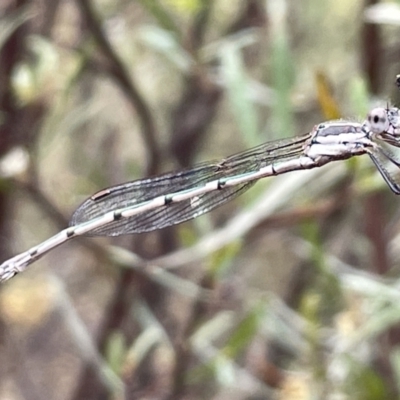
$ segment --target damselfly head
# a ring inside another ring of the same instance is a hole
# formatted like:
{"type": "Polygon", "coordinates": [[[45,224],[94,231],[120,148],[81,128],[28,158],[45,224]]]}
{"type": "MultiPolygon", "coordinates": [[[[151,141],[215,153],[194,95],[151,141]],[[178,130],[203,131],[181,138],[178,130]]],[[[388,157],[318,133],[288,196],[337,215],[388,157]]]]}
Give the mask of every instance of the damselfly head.
{"type": "Polygon", "coordinates": [[[400,162],[400,109],[393,107],[389,108],[375,108],[369,113],[367,119],[363,125],[363,130],[372,141],[373,145],[368,152],[372,160],[387,183],[394,193],[400,194],[400,176],[399,172],[400,162]]]}
{"type": "Polygon", "coordinates": [[[370,132],[374,134],[380,134],[388,131],[390,127],[390,123],[388,114],[388,110],[380,107],[381,108],[375,108],[371,110],[368,114],[367,119],[364,125],[368,130],[370,132]]]}
{"type": "Polygon", "coordinates": [[[363,125],[363,130],[367,133],[370,138],[373,137],[382,139],[387,142],[397,147],[400,147],[400,110],[394,106],[390,108],[374,108],[368,115],[366,120],[363,125]]]}

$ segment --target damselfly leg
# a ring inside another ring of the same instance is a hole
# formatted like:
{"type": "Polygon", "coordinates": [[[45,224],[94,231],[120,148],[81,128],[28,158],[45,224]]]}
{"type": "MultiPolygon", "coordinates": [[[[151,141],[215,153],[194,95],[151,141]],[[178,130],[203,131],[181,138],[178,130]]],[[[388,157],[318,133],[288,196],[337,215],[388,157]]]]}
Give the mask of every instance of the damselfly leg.
{"type": "MultiPolygon", "coordinates": [[[[367,149],[371,159],[386,182],[394,193],[400,194],[400,114],[400,109],[393,107],[388,109],[382,108],[376,108],[370,111],[363,126],[363,130],[367,133],[374,147],[367,149]]],[[[400,81],[400,76],[398,76],[396,81],[398,85],[400,81]]]]}

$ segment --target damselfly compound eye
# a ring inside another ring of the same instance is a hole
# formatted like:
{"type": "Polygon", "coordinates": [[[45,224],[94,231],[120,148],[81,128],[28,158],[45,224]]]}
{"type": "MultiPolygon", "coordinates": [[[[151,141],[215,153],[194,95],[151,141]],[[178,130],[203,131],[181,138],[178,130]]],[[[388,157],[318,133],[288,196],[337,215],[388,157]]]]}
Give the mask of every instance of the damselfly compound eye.
{"type": "Polygon", "coordinates": [[[372,110],[371,110],[367,118],[368,123],[370,131],[377,134],[380,133],[386,132],[389,128],[390,126],[388,118],[387,111],[385,108],[376,108],[372,110]]]}

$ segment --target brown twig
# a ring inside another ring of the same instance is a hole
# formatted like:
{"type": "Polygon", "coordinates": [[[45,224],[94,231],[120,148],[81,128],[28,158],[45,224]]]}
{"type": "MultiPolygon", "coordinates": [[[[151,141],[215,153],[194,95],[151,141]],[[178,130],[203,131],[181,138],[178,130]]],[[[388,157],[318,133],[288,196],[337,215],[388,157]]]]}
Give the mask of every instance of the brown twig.
{"type": "MultiPolygon", "coordinates": [[[[379,24],[364,22],[361,33],[362,55],[362,64],[365,74],[368,78],[370,89],[372,94],[376,95],[380,93],[382,78],[382,71],[383,63],[382,63],[384,51],[383,50],[381,35],[381,28],[379,24]]],[[[379,3],[379,0],[365,0],[364,6],[365,8],[379,3]]]]}
{"type": "Polygon", "coordinates": [[[88,28],[106,59],[109,65],[110,77],[112,77],[126,96],[130,103],[136,111],[140,119],[143,130],[143,139],[146,144],[146,149],[148,153],[148,164],[146,170],[146,175],[152,175],[158,172],[160,157],[160,151],[157,141],[157,137],[155,123],[148,106],[131,79],[127,70],[122,62],[114,50],[106,36],[101,28],[101,24],[96,16],[92,6],[90,0],[78,0],[77,4],[81,11],[88,28]]]}

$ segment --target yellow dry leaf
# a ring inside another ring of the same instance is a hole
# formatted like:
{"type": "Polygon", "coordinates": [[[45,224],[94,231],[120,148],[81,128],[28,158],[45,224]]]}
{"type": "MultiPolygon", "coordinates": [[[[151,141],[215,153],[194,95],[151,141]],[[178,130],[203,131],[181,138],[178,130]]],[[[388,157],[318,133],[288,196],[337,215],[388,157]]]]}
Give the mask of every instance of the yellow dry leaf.
{"type": "Polygon", "coordinates": [[[336,119],[340,119],[341,115],[338,104],[334,98],[332,92],[327,76],[321,71],[317,71],[315,74],[315,78],[317,87],[317,91],[318,101],[322,112],[325,118],[329,120],[336,119]]]}
{"type": "Polygon", "coordinates": [[[178,12],[184,14],[189,14],[197,12],[200,8],[201,8],[202,4],[201,0],[164,0],[166,5],[171,7],[177,11],[178,12]]]}
{"type": "Polygon", "coordinates": [[[31,279],[26,279],[20,278],[11,284],[7,285],[2,289],[0,297],[0,311],[4,319],[13,324],[23,325],[27,328],[40,324],[43,320],[51,311],[54,305],[54,293],[47,280],[41,280],[41,282],[35,282],[31,279]]]}
{"type": "Polygon", "coordinates": [[[309,381],[308,377],[303,374],[287,374],[283,382],[279,391],[278,400],[305,400],[310,398],[310,392],[309,381]]]}

